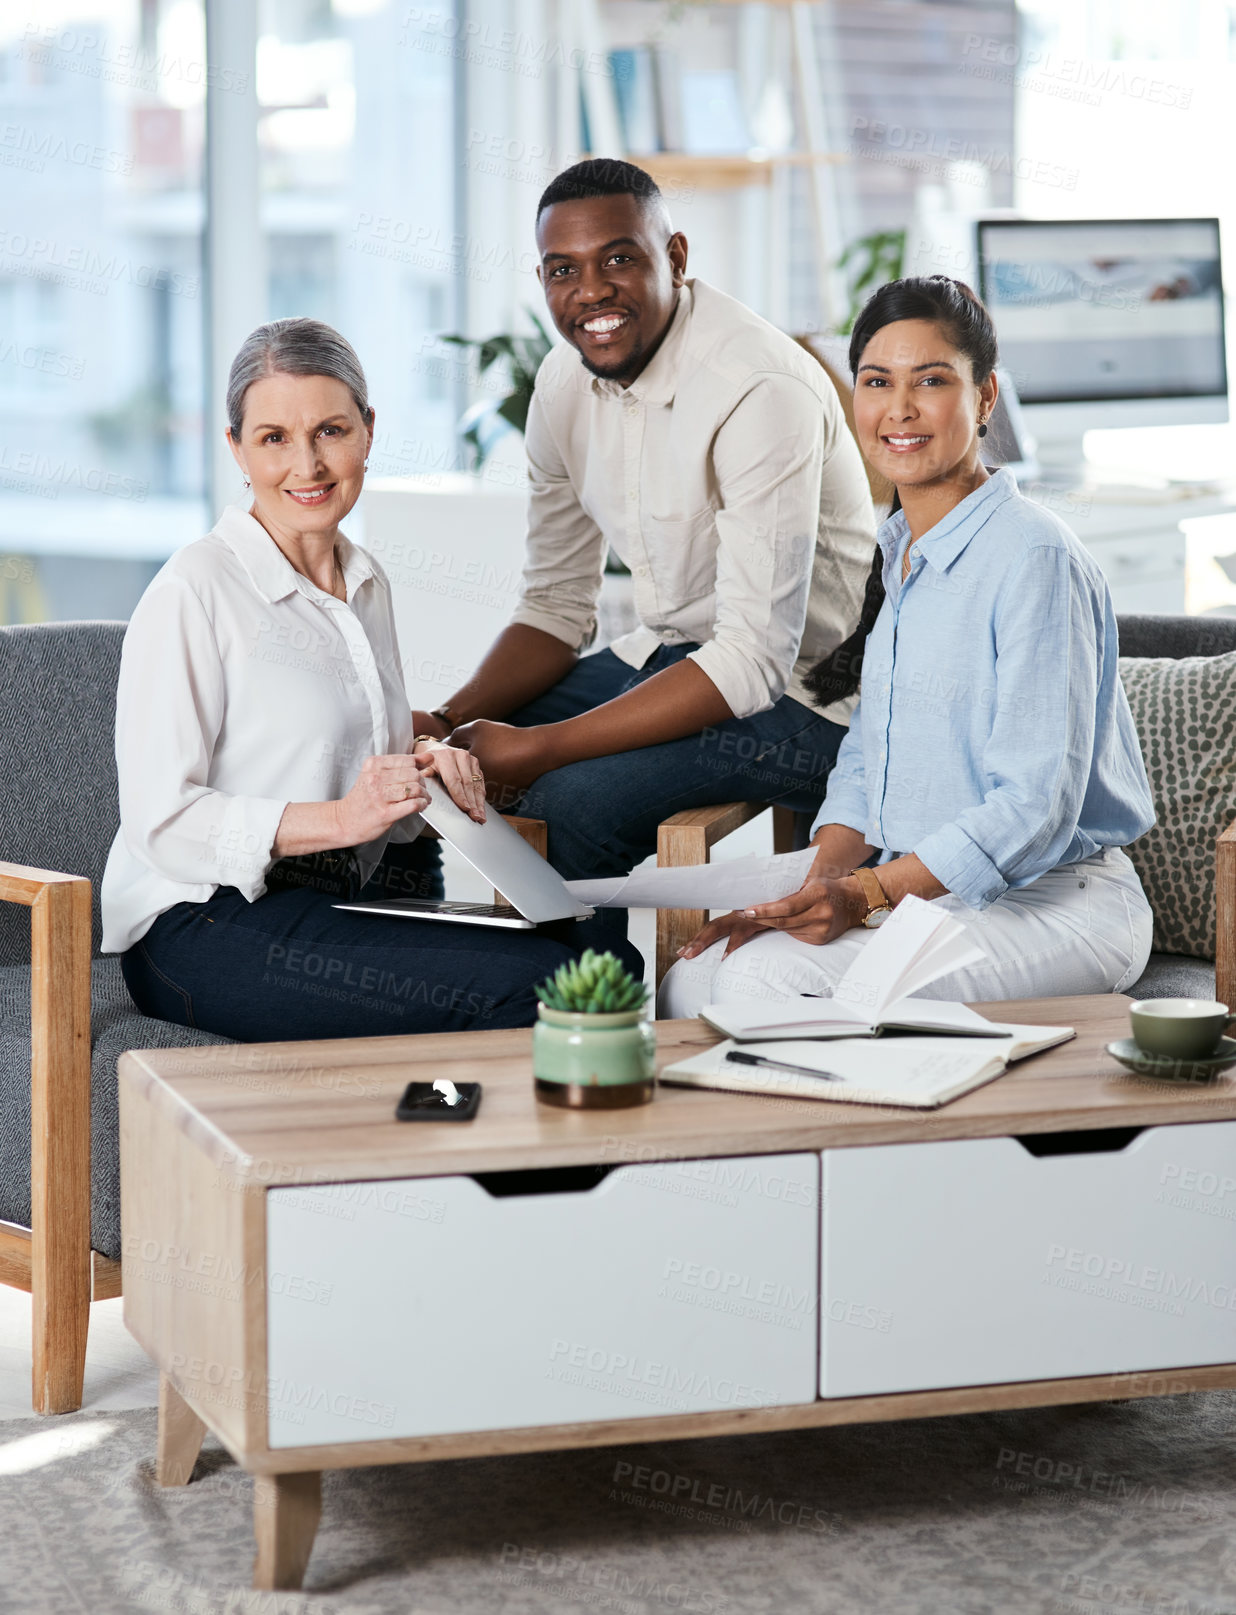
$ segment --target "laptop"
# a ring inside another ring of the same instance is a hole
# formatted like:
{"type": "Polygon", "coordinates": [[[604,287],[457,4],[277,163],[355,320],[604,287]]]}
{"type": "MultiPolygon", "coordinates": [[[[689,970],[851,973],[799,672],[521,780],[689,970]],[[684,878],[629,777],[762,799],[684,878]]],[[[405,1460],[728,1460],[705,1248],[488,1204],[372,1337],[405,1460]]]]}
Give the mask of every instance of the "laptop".
{"type": "Polygon", "coordinates": [[[445,900],[396,898],[337,903],[332,906],[343,911],[529,930],[543,922],[568,918],[589,919],[595,911],[572,896],[560,875],[498,814],[490,808],[484,825],[475,823],[451,798],[437,778],[425,779],[432,800],[420,815],[508,900],[501,904],[464,903],[445,900]]]}

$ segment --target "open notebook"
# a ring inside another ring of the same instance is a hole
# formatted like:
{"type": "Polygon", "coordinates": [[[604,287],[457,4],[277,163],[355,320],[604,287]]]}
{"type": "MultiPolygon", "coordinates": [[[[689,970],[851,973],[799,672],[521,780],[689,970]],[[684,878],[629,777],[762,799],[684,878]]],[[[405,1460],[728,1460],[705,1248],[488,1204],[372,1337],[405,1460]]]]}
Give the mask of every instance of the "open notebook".
{"type": "Polygon", "coordinates": [[[663,1082],[736,1091],[932,1108],[997,1077],[1008,1064],[1073,1037],[1074,1029],[993,1022],[963,1004],[912,996],[943,975],[984,958],[958,921],[939,907],[912,896],[904,898],[888,921],[873,935],[837,985],[831,1000],[803,995],[786,1000],[706,1006],[700,1016],[732,1040],[661,1071],[663,1082]],[[883,1032],[927,1033],[931,1036],[898,1036],[873,1042],[883,1032]]]}
{"type": "Polygon", "coordinates": [[[993,1023],[961,1003],[916,998],[912,995],[947,973],[984,959],[982,951],[971,943],[961,922],[937,906],[909,895],[873,935],[838,983],[832,999],[802,995],[787,999],[707,1005],[699,1015],[724,1035],[742,1041],[792,1037],[835,1038],[878,1035],[885,1030],[916,1031],[983,1037],[1007,1036],[1011,1028],[993,1023]]]}
{"type": "Polygon", "coordinates": [[[864,1038],[824,1042],[800,1040],[761,1042],[754,1058],[774,1064],[738,1064],[732,1056],[752,1058],[750,1048],[729,1040],[688,1059],[664,1067],[659,1080],[670,1084],[776,1096],[926,1108],[936,1107],[999,1076],[1011,1062],[1072,1038],[1072,1027],[1020,1027],[1019,1032],[1035,1035],[982,1040],[907,1036],[875,1042],[864,1038]]]}

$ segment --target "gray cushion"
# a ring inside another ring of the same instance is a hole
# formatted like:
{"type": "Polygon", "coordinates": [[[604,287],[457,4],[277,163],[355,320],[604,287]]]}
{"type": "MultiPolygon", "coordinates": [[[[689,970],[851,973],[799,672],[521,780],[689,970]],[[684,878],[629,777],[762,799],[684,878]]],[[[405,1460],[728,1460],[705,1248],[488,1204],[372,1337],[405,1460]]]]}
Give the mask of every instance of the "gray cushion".
{"type": "MultiPolygon", "coordinates": [[[[116,956],[95,960],[92,969],[92,1245],[104,1254],[118,1259],[121,1246],[119,1198],[117,1063],[120,1053],[132,1048],[197,1046],[228,1043],[227,1038],[142,1016],[130,1000],[116,956]]],[[[0,968],[0,1219],[30,1226],[30,974],[27,966],[0,968]]]]}
{"type": "Polygon", "coordinates": [[[1203,616],[1141,615],[1133,614],[1118,617],[1119,651],[1122,657],[1178,658],[1216,655],[1236,651],[1236,618],[1203,616]]]}
{"type": "Polygon", "coordinates": [[[1132,999],[1163,997],[1196,997],[1213,999],[1215,995],[1215,972],[1213,964],[1202,960],[1161,953],[1151,953],[1145,972],[1136,983],[1125,990],[1132,999]]]}
{"type": "Polygon", "coordinates": [[[1120,674],[1138,735],[1152,793],[1156,823],[1128,849],[1154,915],[1153,946],[1157,951],[1208,959],[1214,956],[1216,928],[1215,843],[1236,814],[1236,652],[1207,656],[1119,659],[1120,674]]]}
{"type": "MultiPolygon", "coordinates": [[[[119,823],[114,746],[115,700],[124,623],[84,622],[0,628],[0,687],[5,693],[4,723],[0,727],[0,860],[90,877],[95,890],[93,950],[98,953],[100,934],[98,892],[110,844],[119,823]]],[[[0,904],[0,966],[29,962],[29,914],[19,908],[0,904]]]]}

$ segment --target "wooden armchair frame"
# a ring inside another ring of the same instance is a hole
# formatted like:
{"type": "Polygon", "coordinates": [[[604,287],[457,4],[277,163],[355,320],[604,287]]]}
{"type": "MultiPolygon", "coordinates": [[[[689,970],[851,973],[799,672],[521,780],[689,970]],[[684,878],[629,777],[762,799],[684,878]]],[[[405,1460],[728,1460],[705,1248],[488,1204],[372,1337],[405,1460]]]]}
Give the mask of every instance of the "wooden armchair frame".
{"type": "MultiPolygon", "coordinates": [[[[658,830],[657,867],[686,867],[709,862],[713,845],[768,809],[769,803],[739,802],[686,810],[663,821],[658,830]]],[[[678,949],[690,941],[707,920],[707,911],[694,909],[659,909],[656,920],[655,981],[657,988],[677,957],[678,949]]],[[[774,851],[787,852],[793,850],[794,816],[790,809],[772,806],[774,851]]]]}
{"type": "MultiPolygon", "coordinates": [[[[31,1228],[0,1221],[0,1283],[29,1292],[32,1298],[32,1405],[38,1413],[68,1413],[81,1407],[90,1303],[122,1294],[121,1264],[91,1249],[91,958],[92,886],[87,878],[0,861],[0,900],[31,909],[31,1228]]],[[[544,856],[546,828],[539,820],[511,819],[512,826],[544,856]]]]}
{"type": "Polygon", "coordinates": [[[39,1413],[71,1412],[81,1406],[90,1302],[120,1294],[120,1264],[92,1251],[90,1239],[91,1187],[91,882],[83,877],[0,862],[0,901],[29,907],[31,918],[31,1229],[0,1222],[0,1281],[32,1294],[32,1402],[39,1413]]]}

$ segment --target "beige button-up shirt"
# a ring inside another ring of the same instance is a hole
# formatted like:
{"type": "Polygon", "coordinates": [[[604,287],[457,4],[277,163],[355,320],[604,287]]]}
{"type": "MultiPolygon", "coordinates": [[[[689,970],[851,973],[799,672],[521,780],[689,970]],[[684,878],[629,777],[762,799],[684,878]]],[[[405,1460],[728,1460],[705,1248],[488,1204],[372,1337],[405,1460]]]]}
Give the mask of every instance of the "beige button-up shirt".
{"type": "MultiPolygon", "coordinates": [[[[733,299],[697,279],[685,283],[669,332],[643,372],[628,388],[592,376],[569,344],[555,347],[540,369],[526,433],[531,490],[529,535],[522,594],[512,621],[540,628],[579,651],[592,642],[607,545],[630,567],[640,627],[609,647],[628,665],[641,667],[661,644],[698,643],[691,654],[740,718],[768,709],[785,693],[809,705],[802,676],[855,629],[874,550],[875,519],[863,466],[831,382],[817,362],[791,339],[733,299]]],[[[832,720],[848,724],[852,698],[824,709],[832,720]]]]}

